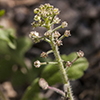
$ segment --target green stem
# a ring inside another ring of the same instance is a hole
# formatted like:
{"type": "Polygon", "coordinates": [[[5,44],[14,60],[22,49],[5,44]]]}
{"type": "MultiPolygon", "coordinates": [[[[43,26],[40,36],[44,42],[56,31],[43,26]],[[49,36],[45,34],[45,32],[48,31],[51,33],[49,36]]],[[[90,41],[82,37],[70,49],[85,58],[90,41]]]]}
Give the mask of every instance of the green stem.
{"type": "Polygon", "coordinates": [[[61,25],[52,30],[52,33],[57,30],[61,28],[63,26],[61,25]]]}
{"type": "Polygon", "coordinates": [[[50,50],[46,53],[49,54],[53,52],[53,50],[50,50]]]}
{"type": "Polygon", "coordinates": [[[61,40],[66,37],[65,36],[65,35],[63,35],[58,39],[61,40]]]}
{"type": "Polygon", "coordinates": [[[52,64],[58,64],[58,62],[41,62],[41,65],[52,64]]]}
{"type": "Polygon", "coordinates": [[[61,58],[60,55],[58,48],[57,44],[56,46],[54,41],[53,34],[50,39],[51,40],[51,44],[50,42],[53,52],[54,50],[54,53],[56,60],[58,63],[61,75],[62,79],[63,79],[63,83],[68,85],[67,93],[69,98],[71,99],[69,100],[74,100],[72,94],[70,86],[66,72],[64,68],[64,66],[61,58]]]}

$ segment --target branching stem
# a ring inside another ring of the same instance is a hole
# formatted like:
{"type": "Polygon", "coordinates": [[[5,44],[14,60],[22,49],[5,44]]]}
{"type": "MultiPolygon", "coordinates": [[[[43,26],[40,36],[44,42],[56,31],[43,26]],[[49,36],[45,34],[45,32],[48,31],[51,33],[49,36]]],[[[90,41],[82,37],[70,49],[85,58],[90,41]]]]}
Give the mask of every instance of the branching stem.
{"type": "Polygon", "coordinates": [[[60,54],[58,48],[58,47],[55,43],[53,35],[50,37],[50,41],[52,41],[50,43],[55,56],[56,60],[58,63],[61,75],[62,79],[63,79],[63,83],[68,85],[68,90],[67,88],[68,96],[70,99],[70,100],[74,100],[72,94],[71,89],[67,75],[65,70],[64,67],[62,60],[60,56],[60,54]]]}

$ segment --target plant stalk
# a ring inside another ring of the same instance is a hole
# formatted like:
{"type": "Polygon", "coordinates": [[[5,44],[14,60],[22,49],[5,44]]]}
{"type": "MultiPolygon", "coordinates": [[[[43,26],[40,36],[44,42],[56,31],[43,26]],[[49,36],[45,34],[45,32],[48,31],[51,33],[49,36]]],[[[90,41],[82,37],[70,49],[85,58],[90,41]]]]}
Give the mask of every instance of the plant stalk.
{"type": "Polygon", "coordinates": [[[70,84],[68,80],[68,78],[65,70],[64,67],[62,60],[60,56],[59,49],[58,51],[58,47],[59,46],[55,45],[52,35],[50,41],[51,39],[51,43],[50,43],[53,51],[56,59],[58,63],[61,75],[62,79],[63,79],[63,83],[66,84],[67,84],[68,88],[67,89],[68,98],[69,96],[70,100],[74,100],[72,94],[70,84]]]}

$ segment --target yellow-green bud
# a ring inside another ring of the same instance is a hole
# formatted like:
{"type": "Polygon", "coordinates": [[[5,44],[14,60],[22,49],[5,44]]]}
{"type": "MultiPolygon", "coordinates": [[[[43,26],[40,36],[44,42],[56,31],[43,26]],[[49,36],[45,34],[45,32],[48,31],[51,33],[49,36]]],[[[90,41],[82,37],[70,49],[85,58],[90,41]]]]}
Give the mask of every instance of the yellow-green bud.
{"type": "Polygon", "coordinates": [[[60,12],[58,8],[54,8],[54,14],[58,15],[59,13],[60,12]]]}
{"type": "Polygon", "coordinates": [[[39,12],[39,8],[35,8],[34,11],[35,15],[36,14],[39,12]]]}
{"type": "Polygon", "coordinates": [[[42,18],[40,16],[36,15],[35,14],[34,19],[36,21],[38,21],[42,18]]]}

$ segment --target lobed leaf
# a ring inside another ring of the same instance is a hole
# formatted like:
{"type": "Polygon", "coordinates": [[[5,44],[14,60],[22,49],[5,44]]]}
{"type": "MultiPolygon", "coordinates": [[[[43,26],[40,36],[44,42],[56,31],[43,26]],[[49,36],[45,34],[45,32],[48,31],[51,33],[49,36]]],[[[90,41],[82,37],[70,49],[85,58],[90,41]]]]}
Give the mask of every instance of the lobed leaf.
{"type": "MultiPolygon", "coordinates": [[[[81,77],[83,77],[81,76],[85,73],[84,72],[88,67],[88,62],[86,58],[84,57],[82,58],[80,58],[72,64],[72,66],[68,69],[70,70],[66,71],[66,75],[67,74],[69,79],[72,80],[77,79],[81,77]]],[[[46,79],[46,80],[50,85],[54,85],[56,83],[61,83],[62,81],[59,69],[58,70],[58,66],[52,65],[47,65],[44,69],[41,76],[42,77],[45,79],[46,79]]],[[[71,61],[75,59],[77,57],[76,52],[74,52],[68,55],[69,56],[63,55],[61,55],[62,59],[66,61],[71,61]]]]}

